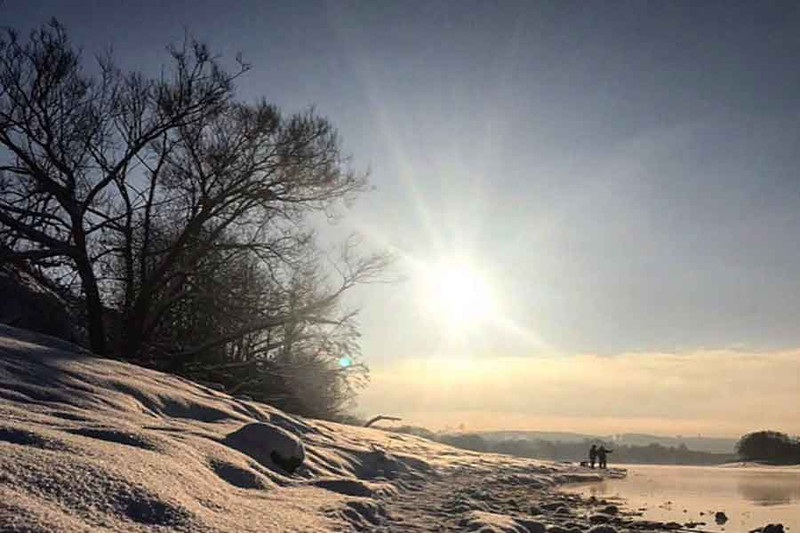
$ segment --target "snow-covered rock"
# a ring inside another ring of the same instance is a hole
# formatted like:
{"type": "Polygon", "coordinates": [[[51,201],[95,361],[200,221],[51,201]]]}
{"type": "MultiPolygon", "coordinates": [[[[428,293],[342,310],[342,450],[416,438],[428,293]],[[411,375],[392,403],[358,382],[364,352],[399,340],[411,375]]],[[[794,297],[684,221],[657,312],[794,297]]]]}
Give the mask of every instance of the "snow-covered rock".
{"type": "Polygon", "coordinates": [[[299,437],[273,424],[262,422],[253,422],[245,425],[227,436],[225,442],[232,447],[251,457],[264,466],[276,466],[291,475],[301,465],[305,458],[305,450],[302,442],[299,437]]]}

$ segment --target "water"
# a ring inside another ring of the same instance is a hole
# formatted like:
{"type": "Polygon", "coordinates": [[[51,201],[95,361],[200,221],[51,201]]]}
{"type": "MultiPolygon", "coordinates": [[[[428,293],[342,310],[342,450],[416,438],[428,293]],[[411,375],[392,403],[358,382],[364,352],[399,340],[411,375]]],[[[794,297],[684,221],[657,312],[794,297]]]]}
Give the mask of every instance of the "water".
{"type": "Polygon", "coordinates": [[[789,467],[711,467],[644,465],[619,465],[629,471],[625,479],[610,479],[602,482],[577,484],[564,487],[565,491],[604,499],[623,498],[625,508],[642,511],[644,519],[684,523],[691,522],[707,522],[697,530],[708,531],[745,532],[769,523],[781,523],[792,532],[800,533],[800,469],[789,467]],[[714,522],[714,513],[723,510],[728,518],[727,524],[719,525],[714,522]]]}

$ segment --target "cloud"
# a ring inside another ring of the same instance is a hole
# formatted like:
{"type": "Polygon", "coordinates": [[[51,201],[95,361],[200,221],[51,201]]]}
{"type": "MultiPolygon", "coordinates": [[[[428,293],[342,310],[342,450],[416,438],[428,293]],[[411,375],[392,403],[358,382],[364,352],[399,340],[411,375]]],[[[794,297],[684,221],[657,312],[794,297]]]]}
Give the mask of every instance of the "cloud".
{"type": "Polygon", "coordinates": [[[612,356],[580,355],[561,357],[446,357],[405,359],[373,368],[371,385],[359,401],[362,411],[397,414],[410,423],[436,428],[463,424],[472,429],[497,429],[506,428],[602,432],[643,431],[672,434],[738,435],[747,431],[769,428],[796,434],[800,433],[800,350],[763,353],[751,353],[727,350],[707,350],[688,353],[629,353],[612,356]]]}

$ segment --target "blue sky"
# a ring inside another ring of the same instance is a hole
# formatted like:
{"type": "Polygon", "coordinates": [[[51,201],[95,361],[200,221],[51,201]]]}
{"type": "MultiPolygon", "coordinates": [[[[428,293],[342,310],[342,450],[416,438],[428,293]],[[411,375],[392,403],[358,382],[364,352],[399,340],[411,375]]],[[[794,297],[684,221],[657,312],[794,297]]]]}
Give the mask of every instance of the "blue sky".
{"type": "MultiPolygon", "coordinates": [[[[165,61],[164,45],[181,39],[186,29],[231,61],[237,51],[254,67],[238,86],[242,99],[265,98],[292,112],[313,105],[336,124],[356,168],[370,169],[375,191],[363,197],[335,228],[321,230],[324,237],[360,230],[371,247],[393,249],[400,257],[397,268],[409,280],[399,285],[363,287],[349,301],[363,308],[364,358],[375,368],[376,382],[367,397],[380,398],[381,377],[397,371],[393,366],[431,358],[538,358],[693,353],[724,349],[768,356],[800,347],[800,97],[800,5],[795,2],[493,2],[396,2],[32,1],[8,0],[0,6],[1,23],[23,30],[56,16],[88,55],[112,45],[121,65],[152,71],[165,61]],[[427,293],[418,273],[443,262],[466,264],[491,288],[494,316],[474,316],[456,332],[448,327],[447,307],[426,311],[427,293]]],[[[790,367],[788,388],[800,379],[794,366],[790,367]]]]}

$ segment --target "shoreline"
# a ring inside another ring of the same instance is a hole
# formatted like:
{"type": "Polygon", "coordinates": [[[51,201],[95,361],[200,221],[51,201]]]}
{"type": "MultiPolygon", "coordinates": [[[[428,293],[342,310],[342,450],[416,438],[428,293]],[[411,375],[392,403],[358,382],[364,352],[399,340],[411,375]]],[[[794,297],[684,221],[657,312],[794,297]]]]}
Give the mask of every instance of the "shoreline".
{"type": "Polygon", "coordinates": [[[758,464],[737,463],[733,467],[721,468],[713,466],[677,465],[655,465],[651,464],[629,465],[629,480],[618,484],[612,480],[603,485],[587,483],[562,486],[563,491],[586,498],[606,499],[617,502],[622,514],[634,521],[626,527],[634,529],[646,525],[648,530],[666,530],[708,532],[741,531],[745,532],[784,531],[776,528],[778,524],[795,529],[800,526],[792,501],[797,497],[800,480],[797,467],[786,468],[780,466],[763,468],[758,464]],[[766,529],[772,523],[775,527],[766,529]]]}
{"type": "Polygon", "coordinates": [[[384,519],[375,523],[376,531],[397,532],[431,531],[430,524],[435,523],[446,531],[479,531],[489,533],[614,533],[646,531],[660,531],[712,533],[702,527],[710,524],[700,521],[664,521],[644,519],[642,509],[636,509],[624,498],[587,496],[563,490],[571,485],[596,483],[608,479],[623,479],[627,473],[621,468],[610,468],[605,476],[581,467],[556,463],[498,464],[495,472],[489,473],[478,466],[468,465],[443,473],[439,478],[408,490],[402,490],[380,501],[384,519]]]}
{"type": "Polygon", "coordinates": [[[236,397],[173,376],[116,361],[91,357],[79,348],[7,326],[0,326],[0,409],[5,417],[0,430],[0,466],[4,503],[0,511],[0,529],[62,533],[99,530],[123,533],[134,531],[215,531],[236,533],[362,531],[393,533],[443,531],[480,531],[487,533],[616,533],[683,530],[683,524],[645,520],[628,502],[568,493],[561,489],[573,483],[595,482],[627,474],[624,465],[603,470],[499,454],[471,452],[410,435],[293,416],[268,405],[236,397]],[[300,457],[302,466],[293,472],[285,469],[269,450],[281,457],[300,457]]]}
{"type": "Polygon", "coordinates": [[[740,462],[725,463],[717,466],[721,468],[742,469],[753,469],[755,470],[760,469],[772,471],[789,470],[800,470],[800,464],[778,464],[764,463],[752,461],[738,461],[740,462]]]}

